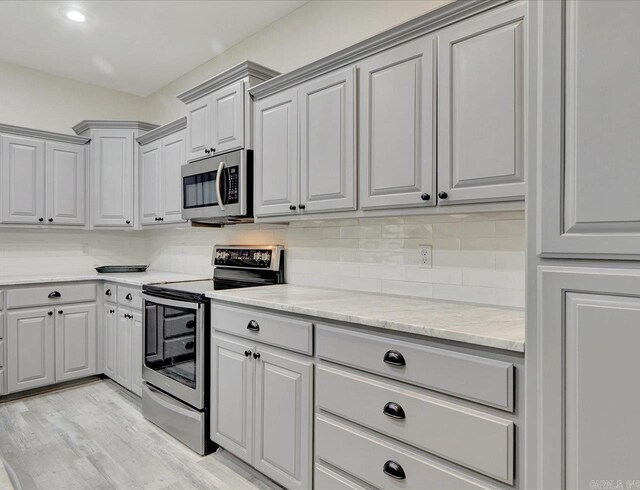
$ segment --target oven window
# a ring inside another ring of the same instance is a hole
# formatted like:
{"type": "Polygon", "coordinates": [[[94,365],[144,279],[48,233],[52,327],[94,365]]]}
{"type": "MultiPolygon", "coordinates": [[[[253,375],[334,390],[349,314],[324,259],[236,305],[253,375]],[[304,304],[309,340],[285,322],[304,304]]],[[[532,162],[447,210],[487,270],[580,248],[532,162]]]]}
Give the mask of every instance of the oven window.
{"type": "Polygon", "coordinates": [[[196,208],[216,205],[218,204],[215,186],[217,170],[195,175],[189,176],[183,178],[183,205],[184,209],[196,208]]]}
{"type": "Polygon", "coordinates": [[[147,367],[190,388],[196,389],[196,344],[198,340],[196,336],[196,310],[188,308],[182,308],[163,305],[147,300],[145,310],[145,337],[144,341],[145,355],[144,362],[147,367]]]}

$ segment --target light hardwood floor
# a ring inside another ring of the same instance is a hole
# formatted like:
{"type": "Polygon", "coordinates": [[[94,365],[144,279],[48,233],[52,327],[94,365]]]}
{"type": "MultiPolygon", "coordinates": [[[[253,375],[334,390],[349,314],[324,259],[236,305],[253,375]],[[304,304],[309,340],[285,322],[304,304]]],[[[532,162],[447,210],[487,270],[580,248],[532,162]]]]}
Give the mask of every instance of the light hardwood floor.
{"type": "Polygon", "coordinates": [[[143,418],[139,406],[139,401],[108,380],[96,382],[0,404],[0,453],[17,473],[24,490],[147,489],[161,490],[215,489],[281,489],[221,449],[205,457],[201,457],[143,418]]]}

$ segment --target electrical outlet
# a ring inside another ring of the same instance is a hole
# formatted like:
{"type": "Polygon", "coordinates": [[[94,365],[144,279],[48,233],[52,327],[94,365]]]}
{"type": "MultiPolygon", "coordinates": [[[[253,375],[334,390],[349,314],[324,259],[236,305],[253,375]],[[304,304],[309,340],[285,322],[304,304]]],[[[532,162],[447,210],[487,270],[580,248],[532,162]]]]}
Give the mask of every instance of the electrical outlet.
{"type": "Polygon", "coordinates": [[[419,244],[420,258],[420,265],[424,268],[432,268],[432,246],[427,244],[419,244]]]}

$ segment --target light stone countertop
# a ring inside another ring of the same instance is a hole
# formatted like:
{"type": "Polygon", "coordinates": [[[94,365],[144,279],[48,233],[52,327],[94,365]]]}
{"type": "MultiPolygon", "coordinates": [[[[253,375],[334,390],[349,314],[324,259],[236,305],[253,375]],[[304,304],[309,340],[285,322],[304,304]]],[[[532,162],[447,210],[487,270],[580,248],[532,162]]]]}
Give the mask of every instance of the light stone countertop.
{"type": "Polygon", "coordinates": [[[100,274],[94,271],[85,273],[51,273],[31,274],[9,275],[0,275],[0,287],[7,286],[48,283],[71,282],[101,280],[135,286],[141,286],[152,283],[174,282],[204,280],[211,279],[213,275],[197,275],[163,271],[147,270],[146,272],[136,273],[120,273],[116,274],[104,273],[100,274]]]}
{"type": "Polygon", "coordinates": [[[206,292],[206,296],[216,300],[316,317],[391,330],[416,334],[518,352],[524,352],[525,322],[524,310],[520,309],[425,299],[298,286],[279,285],[206,292]]]}

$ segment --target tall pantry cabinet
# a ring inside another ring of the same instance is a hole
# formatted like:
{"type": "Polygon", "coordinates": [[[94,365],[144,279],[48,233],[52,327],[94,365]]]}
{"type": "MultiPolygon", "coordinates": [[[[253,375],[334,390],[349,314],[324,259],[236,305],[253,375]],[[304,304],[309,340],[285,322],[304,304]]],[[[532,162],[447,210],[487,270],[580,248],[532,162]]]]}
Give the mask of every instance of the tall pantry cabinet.
{"type": "Polygon", "coordinates": [[[528,407],[529,426],[537,429],[529,436],[528,488],[594,488],[602,482],[638,482],[640,453],[639,391],[635,388],[640,371],[640,273],[638,269],[640,254],[640,161],[640,60],[637,53],[640,3],[621,1],[565,1],[559,2],[529,2],[534,24],[528,40],[539,48],[531,77],[537,106],[532,108],[530,124],[538,130],[531,160],[538,167],[537,192],[537,241],[530,240],[538,255],[538,327],[527,325],[527,382],[538,394],[528,407]]]}

